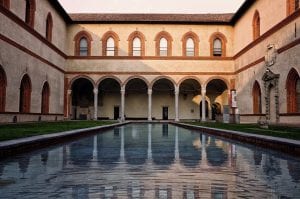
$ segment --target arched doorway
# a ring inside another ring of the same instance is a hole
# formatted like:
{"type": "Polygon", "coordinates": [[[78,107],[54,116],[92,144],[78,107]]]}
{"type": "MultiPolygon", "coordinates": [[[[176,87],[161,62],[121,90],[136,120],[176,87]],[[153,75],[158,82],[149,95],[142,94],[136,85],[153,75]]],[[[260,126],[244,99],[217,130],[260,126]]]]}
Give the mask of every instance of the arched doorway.
{"type": "Polygon", "coordinates": [[[129,80],[126,84],[125,89],[126,96],[125,105],[125,118],[130,120],[139,119],[145,120],[147,119],[148,99],[148,94],[147,96],[148,87],[147,83],[143,80],[139,78],[134,78],[129,80]]]}
{"type": "Polygon", "coordinates": [[[202,100],[201,93],[201,86],[199,82],[197,80],[193,79],[187,79],[183,81],[182,81],[179,86],[179,105],[180,119],[199,119],[199,117],[201,113],[201,107],[200,105],[202,100]]]}
{"type": "Polygon", "coordinates": [[[164,78],[162,78],[157,80],[153,83],[152,90],[153,94],[152,95],[153,107],[152,114],[155,119],[160,119],[164,120],[175,119],[175,103],[174,99],[175,85],[170,79],[164,78]]]}
{"type": "Polygon", "coordinates": [[[120,84],[116,79],[110,78],[106,78],[100,82],[98,89],[98,115],[99,119],[103,120],[106,119],[112,119],[116,120],[120,118],[120,109],[121,111],[120,104],[121,95],[120,92],[121,88],[120,84]]]}
{"type": "Polygon", "coordinates": [[[19,108],[19,112],[22,113],[28,113],[30,112],[31,98],[31,93],[32,89],[31,85],[31,81],[28,75],[27,74],[23,76],[20,87],[20,93],[19,108]]]}
{"type": "Polygon", "coordinates": [[[42,94],[41,110],[41,113],[44,114],[48,114],[49,112],[49,104],[50,100],[49,102],[50,94],[50,88],[48,82],[45,82],[43,87],[42,94]]]}
{"type": "Polygon", "coordinates": [[[91,119],[93,118],[94,102],[94,96],[93,89],[94,87],[91,81],[85,78],[80,78],[76,80],[75,80],[72,85],[72,116],[71,118],[75,120],[84,120],[91,119]]]}
{"type": "Polygon", "coordinates": [[[223,121],[223,117],[222,119],[223,114],[229,114],[230,112],[229,108],[228,91],[228,87],[226,83],[223,80],[219,79],[214,79],[210,81],[209,81],[206,88],[206,95],[209,99],[211,103],[211,118],[209,119],[223,121]]]}
{"type": "Polygon", "coordinates": [[[5,71],[3,70],[1,66],[0,67],[0,112],[5,112],[6,92],[6,88],[7,84],[5,71]]]}
{"type": "Polygon", "coordinates": [[[294,68],[292,69],[291,69],[287,77],[286,83],[287,95],[287,112],[290,113],[300,113],[300,78],[298,73],[294,68]]]}

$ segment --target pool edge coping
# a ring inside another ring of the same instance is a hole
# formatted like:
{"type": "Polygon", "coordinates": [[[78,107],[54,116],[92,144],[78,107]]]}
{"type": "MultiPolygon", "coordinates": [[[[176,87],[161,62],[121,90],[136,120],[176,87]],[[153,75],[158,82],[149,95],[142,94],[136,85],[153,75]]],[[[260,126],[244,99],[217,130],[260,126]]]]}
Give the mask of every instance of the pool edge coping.
{"type": "Polygon", "coordinates": [[[187,124],[179,122],[170,122],[171,124],[185,128],[191,129],[200,130],[204,131],[206,133],[215,135],[231,139],[248,143],[253,144],[258,146],[283,152],[295,156],[300,156],[300,141],[296,140],[289,139],[270,136],[260,135],[243,132],[239,131],[235,131],[222,129],[208,127],[189,124],[187,124]]]}

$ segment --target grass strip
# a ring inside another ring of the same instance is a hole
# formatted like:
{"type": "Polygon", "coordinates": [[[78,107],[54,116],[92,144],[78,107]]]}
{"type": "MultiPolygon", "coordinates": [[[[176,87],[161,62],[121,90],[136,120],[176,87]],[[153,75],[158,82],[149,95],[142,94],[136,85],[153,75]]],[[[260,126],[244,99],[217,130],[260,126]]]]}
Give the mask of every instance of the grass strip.
{"type": "Polygon", "coordinates": [[[112,124],[117,122],[111,121],[61,121],[59,122],[42,122],[32,123],[14,124],[10,124],[0,125],[0,141],[12,140],[13,139],[28,137],[32,136],[48,134],[66,131],[71,130],[80,129],[99,126],[112,124]]]}

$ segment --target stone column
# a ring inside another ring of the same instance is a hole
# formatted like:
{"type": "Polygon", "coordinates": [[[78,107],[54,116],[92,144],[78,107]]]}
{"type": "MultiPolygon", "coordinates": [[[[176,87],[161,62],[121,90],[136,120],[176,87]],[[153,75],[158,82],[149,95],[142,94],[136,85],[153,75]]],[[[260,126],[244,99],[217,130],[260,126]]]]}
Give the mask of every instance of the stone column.
{"type": "Polygon", "coordinates": [[[67,93],[67,116],[70,120],[71,118],[70,119],[71,114],[72,100],[72,90],[68,90],[67,93]]]}
{"type": "Polygon", "coordinates": [[[122,87],[121,90],[121,121],[125,121],[125,114],[124,116],[125,112],[125,87],[122,87]]]}
{"type": "Polygon", "coordinates": [[[152,89],[148,89],[148,121],[151,121],[152,119],[152,89]]]}
{"type": "Polygon", "coordinates": [[[174,91],[175,95],[175,121],[178,122],[179,120],[179,104],[178,106],[179,98],[179,87],[175,86],[175,93],[174,91]]]}
{"type": "Polygon", "coordinates": [[[202,99],[202,116],[201,121],[204,122],[206,121],[206,102],[205,98],[206,96],[206,89],[204,88],[203,87],[201,91],[202,99]]]}
{"type": "Polygon", "coordinates": [[[93,90],[94,94],[94,120],[97,120],[98,116],[98,88],[94,88],[93,90]]]}

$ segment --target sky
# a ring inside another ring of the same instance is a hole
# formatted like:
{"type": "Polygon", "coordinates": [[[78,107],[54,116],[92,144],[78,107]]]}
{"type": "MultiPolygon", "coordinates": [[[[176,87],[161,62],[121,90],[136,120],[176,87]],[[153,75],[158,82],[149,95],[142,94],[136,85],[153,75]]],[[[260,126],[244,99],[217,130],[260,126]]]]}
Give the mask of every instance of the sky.
{"type": "Polygon", "coordinates": [[[200,13],[231,13],[236,12],[245,0],[58,0],[68,13],[187,13],[191,14],[200,13]]]}

